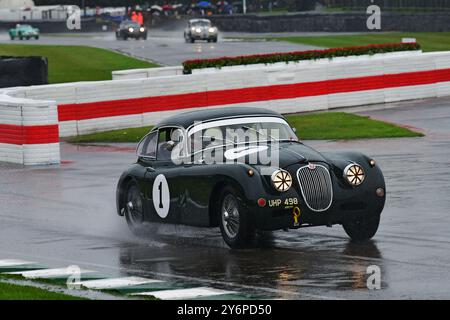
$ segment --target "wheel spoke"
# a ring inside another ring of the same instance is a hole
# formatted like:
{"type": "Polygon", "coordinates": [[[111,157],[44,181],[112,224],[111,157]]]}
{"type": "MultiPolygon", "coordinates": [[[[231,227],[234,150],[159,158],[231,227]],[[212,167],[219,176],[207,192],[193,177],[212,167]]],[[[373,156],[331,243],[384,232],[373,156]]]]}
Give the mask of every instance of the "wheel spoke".
{"type": "Polygon", "coordinates": [[[239,230],[239,209],[236,198],[233,195],[229,194],[224,198],[222,205],[222,222],[223,228],[227,236],[234,239],[237,235],[239,230]]]}

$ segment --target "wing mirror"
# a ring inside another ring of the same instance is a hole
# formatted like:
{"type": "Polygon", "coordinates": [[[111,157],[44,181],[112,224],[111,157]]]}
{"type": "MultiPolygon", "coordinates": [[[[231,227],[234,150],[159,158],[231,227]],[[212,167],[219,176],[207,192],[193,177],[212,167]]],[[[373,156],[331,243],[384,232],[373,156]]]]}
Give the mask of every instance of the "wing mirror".
{"type": "Polygon", "coordinates": [[[292,129],[295,134],[297,131],[298,130],[294,127],[290,128],[292,129]]]}

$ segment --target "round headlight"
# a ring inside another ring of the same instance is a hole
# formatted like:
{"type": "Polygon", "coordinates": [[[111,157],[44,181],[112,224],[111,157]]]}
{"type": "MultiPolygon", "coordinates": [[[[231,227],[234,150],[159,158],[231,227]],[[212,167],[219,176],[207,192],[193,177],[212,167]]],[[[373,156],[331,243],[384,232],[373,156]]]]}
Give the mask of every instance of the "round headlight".
{"type": "Polygon", "coordinates": [[[353,186],[358,186],[363,183],[363,182],[365,178],[365,174],[363,169],[360,165],[356,164],[349,164],[344,170],[344,177],[349,184],[353,186]]]}
{"type": "Polygon", "coordinates": [[[130,27],[129,30],[129,32],[133,32],[134,30],[135,29],[130,27]]]}
{"type": "Polygon", "coordinates": [[[215,28],[211,27],[210,29],[209,27],[209,32],[212,33],[216,32],[215,31],[215,28]]]}
{"type": "Polygon", "coordinates": [[[201,29],[199,28],[198,28],[194,30],[198,33],[201,33],[201,29]]]}
{"type": "Polygon", "coordinates": [[[281,170],[276,170],[272,175],[271,177],[272,183],[275,189],[280,192],[285,192],[289,190],[292,185],[292,178],[289,172],[279,169],[281,170]]]}
{"type": "Polygon", "coordinates": [[[142,26],[140,29],[140,32],[144,32],[145,30],[144,26],[143,28],[142,26]]]}

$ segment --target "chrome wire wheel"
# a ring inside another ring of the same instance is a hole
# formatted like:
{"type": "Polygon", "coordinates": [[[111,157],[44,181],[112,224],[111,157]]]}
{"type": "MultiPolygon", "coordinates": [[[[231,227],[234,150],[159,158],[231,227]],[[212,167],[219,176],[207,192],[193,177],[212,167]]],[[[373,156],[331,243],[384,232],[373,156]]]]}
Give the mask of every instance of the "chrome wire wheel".
{"type": "Polygon", "coordinates": [[[230,238],[236,238],[239,232],[240,219],[238,202],[234,195],[228,193],[224,198],[222,204],[221,213],[221,217],[223,228],[226,234],[230,238]]]}
{"type": "Polygon", "coordinates": [[[144,218],[143,206],[142,199],[140,193],[138,189],[134,184],[128,190],[126,202],[126,206],[127,220],[132,227],[138,227],[142,225],[144,218]]]}

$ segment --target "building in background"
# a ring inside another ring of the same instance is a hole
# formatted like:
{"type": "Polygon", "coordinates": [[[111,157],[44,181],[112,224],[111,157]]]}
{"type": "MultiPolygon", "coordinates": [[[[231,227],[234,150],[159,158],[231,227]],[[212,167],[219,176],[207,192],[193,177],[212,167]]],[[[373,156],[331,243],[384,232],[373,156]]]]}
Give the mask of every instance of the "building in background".
{"type": "Polygon", "coordinates": [[[12,21],[16,22],[25,21],[62,21],[67,19],[67,5],[59,5],[37,6],[35,4],[32,0],[0,0],[0,21],[5,22],[12,21]]]}

